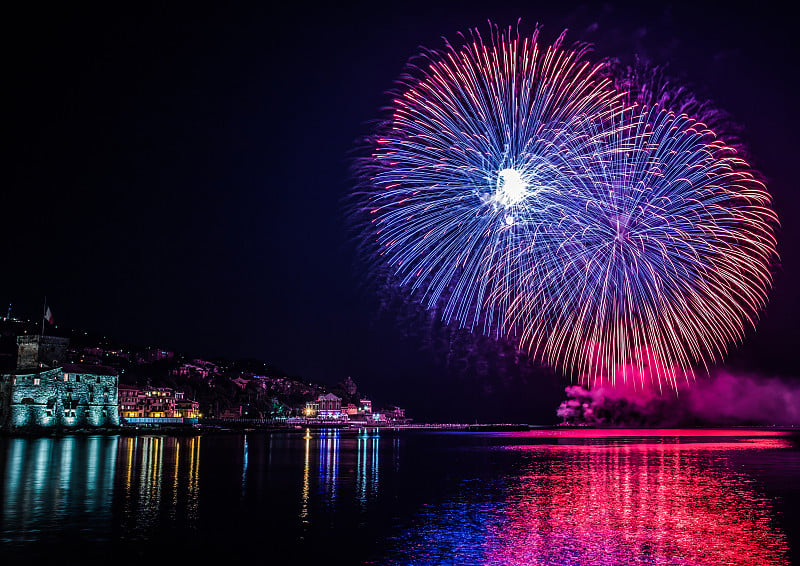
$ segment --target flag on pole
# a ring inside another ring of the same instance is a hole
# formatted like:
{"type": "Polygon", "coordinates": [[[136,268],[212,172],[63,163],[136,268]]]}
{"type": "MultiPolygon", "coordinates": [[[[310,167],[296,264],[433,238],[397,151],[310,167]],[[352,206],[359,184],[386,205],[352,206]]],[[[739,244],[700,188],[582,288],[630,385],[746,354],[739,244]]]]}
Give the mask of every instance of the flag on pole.
{"type": "Polygon", "coordinates": [[[54,325],[54,319],[53,315],[49,306],[47,306],[45,311],[44,318],[49,324],[54,325]]]}

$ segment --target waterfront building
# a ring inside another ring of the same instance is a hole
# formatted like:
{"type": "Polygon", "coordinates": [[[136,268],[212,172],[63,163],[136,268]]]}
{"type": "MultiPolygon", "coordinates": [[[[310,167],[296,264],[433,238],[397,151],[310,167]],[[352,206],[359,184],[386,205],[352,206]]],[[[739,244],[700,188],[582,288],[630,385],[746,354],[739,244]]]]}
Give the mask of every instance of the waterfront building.
{"type": "Polygon", "coordinates": [[[199,408],[199,402],[185,398],[184,392],[176,391],[175,394],[175,402],[174,417],[179,418],[200,418],[201,414],[199,408]]]}
{"type": "Polygon", "coordinates": [[[371,400],[365,398],[360,400],[360,410],[363,415],[368,416],[372,414],[372,404],[371,400]]]}
{"type": "Polygon", "coordinates": [[[332,393],[329,393],[324,395],[320,395],[317,400],[318,406],[317,416],[320,418],[342,418],[341,402],[341,398],[332,393]]]}
{"type": "Polygon", "coordinates": [[[307,402],[301,412],[303,419],[327,421],[332,419],[348,421],[354,424],[372,425],[393,424],[407,424],[412,421],[405,416],[405,410],[397,406],[393,406],[380,412],[373,412],[371,399],[361,398],[358,405],[350,403],[342,405],[340,398],[334,394],[330,393],[319,396],[316,401],[307,402]]]}
{"type": "Polygon", "coordinates": [[[388,421],[399,423],[404,423],[410,420],[406,418],[404,409],[397,406],[393,406],[388,409],[384,409],[383,413],[388,421]]]}
{"type": "Polygon", "coordinates": [[[118,388],[119,410],[120,416],[124,418],[134,418],[143,416],[139,411],[139,405],[138,398],[141,391],[137,386],[120,384],[118,388]]]}
{"type": "Polygon", "coordinates": [[[314,418],[317,416],[319,409],[319,405],[317,402],[312,401],[308,402],[303,410],[303,416],[307,418],[314,418]]]}
{"type": "Polygon", "coordinates": [[[0,376],[0,427],[7,430],[34,427],[40,428],[60,427],[73,428],[96,427],[113,427],[119,424],[118,410],[118,374],[114,369],[99,365],[81,364],[63,364],[62,360],[68,345],[68,339],[58,337],[25,335],[17,338],[18,347],[16,369],[0,376]]]}
{"type": "Polygon", "coordinates": [[[142,388],[130,385],[119,385],[119,413],[125,419],[148,418],[153,419],[170,418],[200,418],[199,405],[197,401],[186,399],[184,393],[170,388],[160,388],[148,387],[142,388]]]}
{"type": "Polygon", "coordinates": [[[140,397],[142,403],[145,416],[153,418],[163,418],[174,415],[175,403],[174,390],[167,388],[149,388],[144,391],[143,397],[140,397]]]}

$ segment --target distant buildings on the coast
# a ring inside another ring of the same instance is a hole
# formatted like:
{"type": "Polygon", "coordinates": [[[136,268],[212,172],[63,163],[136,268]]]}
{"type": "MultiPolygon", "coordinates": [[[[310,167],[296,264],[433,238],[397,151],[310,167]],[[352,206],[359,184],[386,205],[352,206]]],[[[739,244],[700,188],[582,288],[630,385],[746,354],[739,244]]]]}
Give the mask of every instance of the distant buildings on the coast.
{"type": "Polygon", "coordinates": [[[342,406],[342,399],[331,392],[318,397],[316,401],[307,402],[301,417],[293,420],[306,423],[324,421],[346,423],[350,422],[369,425],[380,424],[405,424],[411,421],[405,417],[404,409],[394,406],[381,412],[373,413],[371,400],[364,398],[360,399],[358,405],[351,403],[342,406]]]}
{"type": "Polygon", "coordinates": [[[227,421],[346,426],[403,424],[408,422],[403,409],[393,406],[374,411],[372,400],[361,393],[350,376],[331,388],[294,377],[281,376],[265,363],[254,360],[233,361],[190,358],[171,351],[155,347],[139,350],[114,343],[104,337],[88,337],[84,332],[71,332],[71,338],[35,334],[33,323],[7,317],[0,321],[0,429],[48,428],[83,429],[113,427],[123,424],[197,424],[201,418],[205,423],[227,421]]]}

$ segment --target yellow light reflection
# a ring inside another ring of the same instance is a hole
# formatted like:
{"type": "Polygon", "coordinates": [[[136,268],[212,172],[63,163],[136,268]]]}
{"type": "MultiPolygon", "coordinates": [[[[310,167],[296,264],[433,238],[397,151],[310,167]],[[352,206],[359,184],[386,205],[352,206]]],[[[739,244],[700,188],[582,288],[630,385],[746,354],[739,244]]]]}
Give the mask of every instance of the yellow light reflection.
{"type": "Polygon", "coordinates": [[[200,437],[182,438],[159,436],[143,436],[145,437],[123,438],[118,453],[125,471],[124,476],[122,500],[123,504],[123,529],[133,532],[143,531],[157,525],[163,515],[174,519],[180,511],[192,522],[198,520],[200,444],[200,437]]]}
{"type": "Polygon", "coordinates": [[[300,519],[304,524],[308,524],[309,504],[310,478],[310,439],[311,441],[310,429],[306,429],[306,434],[304,438],[305,442],[304,467],[303,478],[303,483],[301,495],[301,502],[300,519]]]}

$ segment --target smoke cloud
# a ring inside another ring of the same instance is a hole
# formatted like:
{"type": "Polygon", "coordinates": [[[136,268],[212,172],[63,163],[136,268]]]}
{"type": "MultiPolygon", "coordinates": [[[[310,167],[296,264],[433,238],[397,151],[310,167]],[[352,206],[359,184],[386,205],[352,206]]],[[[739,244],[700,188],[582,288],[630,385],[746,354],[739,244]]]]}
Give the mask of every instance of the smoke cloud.
{"type": "Polygon", "coordinates": [[[698,426],[721,425],[738,426],[765,425],[800,426],[800,380],[774,377],[769,378],[720,372],[710,377],[698,377],[694,382],[675,391],[660,392],[617,387],[601,386],[588,389],[578,385],[566,387],[567,399],[558,407],[557,414],[564,423],[615,426],[698,426]]]}

